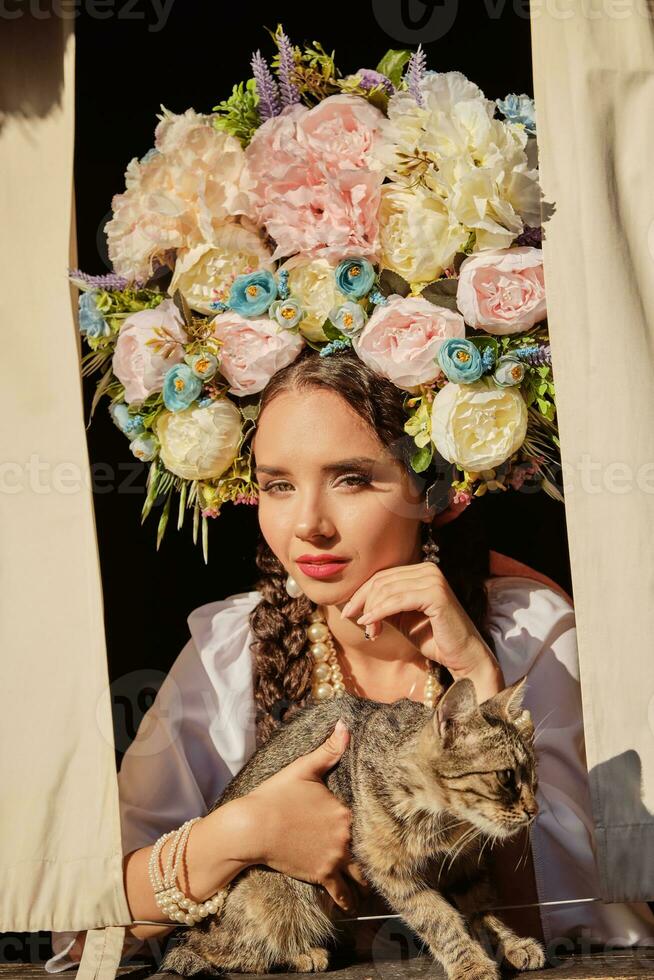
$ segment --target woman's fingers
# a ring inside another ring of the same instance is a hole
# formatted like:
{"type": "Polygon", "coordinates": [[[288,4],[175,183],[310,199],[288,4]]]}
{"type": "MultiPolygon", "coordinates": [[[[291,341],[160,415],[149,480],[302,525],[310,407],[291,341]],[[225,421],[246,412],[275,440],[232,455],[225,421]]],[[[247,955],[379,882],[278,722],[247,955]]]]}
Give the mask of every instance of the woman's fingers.
{"type": "Polygon", "coordinates": [[[353,860],[348,862],[346,870],[349,875],[366,894],[370,891],[370,884],[361,867],[356,861],[353,860]]]}
{"type": "Polygon", "coordinates": [[[403,566],[387,569],[377,573],[356,590],[343,608],[342,615],[348,618],[352,618],[363,610],[364,606],[369,606],[379,598],[385,596],[389,591],[397,588],[400,583],[405,588],[412,583],[418,583],[427,581],[433,584],[437,584],[438,572],[436,576],[432,570],[436,567],[432,564],[426,567],[423,562],[417,565],[403,566]]]}
{"type": "Polygon", "coordinates": [[[337,872],[331,872],[321,883],[338,906],[347,913],[353,914],[356,910],[356,903],[352,889],[345,879],[344,876],[337,872]]]}
{"type": "Polygon", "coordinates": [[[430,595],[430,589],[426,586],[407,592],[397,592],[386,597],[378,599],[374,605],[367,606],[366,610],[356,621],[358,625],[364,626],[400,612],[414,611],[421,611],[421,607],[425,604],[425,597],[430,595]]]}

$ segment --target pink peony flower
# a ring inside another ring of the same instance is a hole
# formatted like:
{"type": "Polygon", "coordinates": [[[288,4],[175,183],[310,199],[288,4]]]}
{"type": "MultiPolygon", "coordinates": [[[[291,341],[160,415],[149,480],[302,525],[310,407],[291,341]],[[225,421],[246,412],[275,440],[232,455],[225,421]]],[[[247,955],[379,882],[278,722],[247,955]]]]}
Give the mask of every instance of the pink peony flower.
{"type": "Polygon", "coordinates": [[[382,138],[383,114],[359,97],[335,94],[311,109],[297,105],[286,108],[278,117],[267,120],[257,131],[245,152],[249,175],[253,182],[252,197],[257,221],[277,243],[274,260],[301,252],[308,258],[324,257],[336,262],[352,251],[375,260],[378,252],[378,213],[383,176],[377,154],[382,138]]]}
{"type": "Polygon", "coordinates": [[[436,306],[423,297],[406,297],[393,295],[388,298],[387,304],[378,306],[368,322],[359,335],[352,340],[357,354],[370,368],[390,380],[400,388],[412,389],[419,385],[433,382],[442,372],[436,357],[442,343],[447,338],[465,336],[465,325],[461,315],[443,307],[436,306]]]}
{"type": "Polygon", "coordinates": [[[162,301],[158,307],[134,313],[123,322],[117,340],[112,363],[113,372],[125,388],[125,399],[127,403],[143,401],[151,393],[162,390],[164,376],[172,366],[182,361],[187,337],[181,316],[173,301],[169,299],[162,301]],[[161,341],[159,349],[152,345],[151,341],[161,341]]]}
{"type": "Polygon", "coordinates": [[[214,336],[223,343],[220,352],[220,370],[230,385],[229,392],[240,397],[261,391],[276,372],[290,363],[297,357],[305,344],[302,336],[282,327],[265,317],[246,319],[233,311],[228,311],[215,317],[212,323],[214,336]]]}
{"type": "Polygon", "coordinates": [[[381,140],[381,131],[385,121],[384,113],[359,96],[342,94],[328,97],[297,119],[297,139],[300,145],[306,148],[316,160],[321,160],[329,170],[356,169],[381,170],[381,162],[377,157],[381,140]]]}
{"type": "Polygon", "coordinates": [[[527,330],[546,317],[546,302],[542,254],[540,249],[525,246],[477,252],[466,259],[461,265],[457,294],[457,305],[468,325],[495,335],[509,335],[527,330]]]}
{"type": "Polygon", "coordinates": [[[112,198],[113,217],[106,225],[109,255],[115,271],[129,278],[147,279],[159,263],[165,261],[168,250],[211,242],[213,232],[223,222],[240,215],[252,216],[253,208],[244,151],[236,138],[213,127],[211,116],[200,115],[190,109],[180,116],[165,111],[155,131],[155,149],[141,160],[133,159],[127,167],[125,192],[112,198]]]}

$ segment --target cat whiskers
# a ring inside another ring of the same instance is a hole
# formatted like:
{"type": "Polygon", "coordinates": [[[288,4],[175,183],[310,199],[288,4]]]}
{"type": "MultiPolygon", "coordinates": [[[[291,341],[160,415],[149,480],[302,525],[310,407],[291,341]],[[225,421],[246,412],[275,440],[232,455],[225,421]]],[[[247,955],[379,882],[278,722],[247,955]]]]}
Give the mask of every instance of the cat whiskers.
{"type": "Polygon", "coordinates": [[[542,718],[539,722],[534,731],[533,740],[535,744],[535,742],[542,729],[546,722],[556,709],[555,707],[542,718]]]}
{"type": "Polygon", "coordinates": [[[527,833],[525,837],[525,841],[522,853],[513,871],[518,871],[522,863],[526,866],[531,840],[531,827],[534,818],[532,818],[527,826],[527,833]]]}
{"type": "MultiPolygon", "coordinates": [[[[449,871],[454,861],[464,848],[475,839],[482,834],[481,830],[473,825],[469,830],[465,832],[456,844],[453,850],[449,856],[449,860],[447,864],[447,870],[449,871]]],[[[437,883],[440,882],[440,878],[444,868],[448,855],[444,856],[438,875],[437,883]]]]}

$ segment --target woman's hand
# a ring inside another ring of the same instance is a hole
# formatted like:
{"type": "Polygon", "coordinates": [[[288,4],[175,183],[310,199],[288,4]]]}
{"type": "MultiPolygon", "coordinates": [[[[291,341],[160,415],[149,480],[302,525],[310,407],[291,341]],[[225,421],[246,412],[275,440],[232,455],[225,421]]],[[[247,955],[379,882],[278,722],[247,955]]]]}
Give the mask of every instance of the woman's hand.
{"type": "Polygon", "coordinates": [[[504,683],[500,668],[492,652],[461,605],[437,564],[424,561],[416,564],[388,568],[376,572],[356,590],[342,609],[342,615],[357,622],[361,626],[370,625],[369,633],[374,640],[380,633],[385,622],[406,637],[423,655],[443,665],[456,678],[469,675],[475,683],[479,699],[485,699],[503,688],[504,683]]]}
{"type": "Polygon", "coordinates": [[[370,887],[360,867],[354,860],[350,850],[351,811],[325,785],[322,778],[339,760],[349,741],[349,733],[345,727],[338,726],[322,746],[289,764],[238,801],[247,808],[252,851],[248,863],[266,865],[293,877],[324,886],[335,902],[346,912],[353,912],[356,906],[355,892],[357,885],[365,895],[370,887]]]}

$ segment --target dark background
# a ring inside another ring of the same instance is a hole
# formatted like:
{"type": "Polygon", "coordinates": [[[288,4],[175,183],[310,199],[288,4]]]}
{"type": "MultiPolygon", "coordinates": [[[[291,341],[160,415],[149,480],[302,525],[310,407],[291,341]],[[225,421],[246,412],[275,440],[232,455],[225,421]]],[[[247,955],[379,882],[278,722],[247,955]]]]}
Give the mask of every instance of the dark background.
{"type": "MultiPolygon", "coordinates": [[[[124,0],[117,0],[114,17],[101,20],[91,16],[92,7],[77,20],[77,132],[75,162],[79,266],[89,274],[109,271],[103,227],[110,216],[111,196],[124,190],[124,170],[132,156],[142,156],[151,146],[160,105],[179,113],[190,107],[205,113],[229,94],[234,83],[250,76],[249,61],[254,49],[272,56],[273,44],[266,31],[281,21],[294,42],[319,39],[327,51],[336,50],[337,63],[343,74],[376,64],[387,48],[414,47],[422,39],[432,70],[460,70],[481,86],[488,98],[504,97],[510,91],[532,93],[530,30],[524,7],[496,2],[465,4],[442,2],[427,7],[418,0],[406,15],[399,0],[299,4],[295,2],[213,4],[174,0],[166,22],[146,0],[128,10],[124,0]],[[422,13],[428,18],[425,26],[412,32],[404,24],[422,13]]],[[[256,507],[225,505],[219,518],[210,522],[209,564],[205,566],[200,545],[193,545],[188,514],[183,530],[176,531],[175,507],[159,553],[155,549],[158,508],[140,525],[147,467],[131,457],[126,438],[113,426],[103,398],[88,431],[89,451],[95,478],[95,506],[104,591],[107,637],[111,675],[123,691],[130,672],[150,668],[155,686],[188,638],[186,616],[196,606],[255,586],[254,548],[257,537],[256,507]]],[[[493,548],[529,563],[570,589],[563,505],[532,491],[489,494],[473,503],[483,514],[493,548]]],[[[86,419],[97,379],[85,380],[86,419]]],[[[133,732],[117,732],[119,753],[133,732]]]]}

